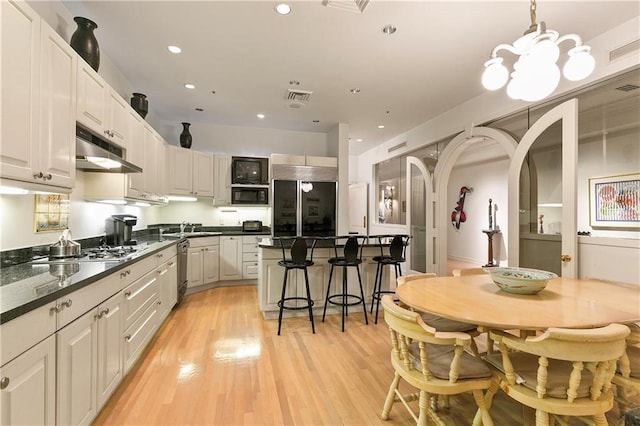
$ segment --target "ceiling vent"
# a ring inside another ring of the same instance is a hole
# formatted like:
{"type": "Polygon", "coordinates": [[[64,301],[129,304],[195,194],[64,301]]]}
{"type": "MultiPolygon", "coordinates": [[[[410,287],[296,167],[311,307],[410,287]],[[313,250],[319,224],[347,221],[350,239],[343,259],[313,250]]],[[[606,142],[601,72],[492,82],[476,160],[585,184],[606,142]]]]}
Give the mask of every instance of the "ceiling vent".
{"type": "Polygon", "coordinates": [[[359,13],[363,13],[368,5],[370,0],[323,0],[322,4],[327,7],[331,7],[352,12],[359,13]]]}
{"type": "Polygon", "coordinates": [[[296,109],[305,106],[313,92],[312,91],[296,90],[289,89],[285,97],[285,98],[288,103],[288,107],[296,109]]]}
{"type": "Polygon", "coordinates": [[[609,52],[609,61],[611,62],[620,58],[628,55],[632,53],[638,53],[640,50],[640,38],[627,44],[614,49],[609,52]]]}
{"type": "Polygon", "coordinates": [[[635,85],[631,84],[627,84],[614,88],[617,90],[627,92],[638,89],[640,86],[635,85]]]}

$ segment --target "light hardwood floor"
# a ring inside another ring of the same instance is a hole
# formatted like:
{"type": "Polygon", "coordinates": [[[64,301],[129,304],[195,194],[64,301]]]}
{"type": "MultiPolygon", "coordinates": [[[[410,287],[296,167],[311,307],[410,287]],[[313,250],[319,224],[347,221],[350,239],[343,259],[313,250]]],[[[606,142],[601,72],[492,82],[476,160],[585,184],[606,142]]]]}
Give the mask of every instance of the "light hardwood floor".
{"type": "MultiPolygon", "coordinates": [[[[149,425],[408,425],[415,424],[400,403],[395,404],[389,421],[381,421],[380,414],[393,373],[389,358],[390,344],[388,328],[384,322],[364,324],[362,313],[348,315],[345,333],[340,332],[340,315],[328,316],[325,324],[316,316],[316,334],[312,334],[308,317],[284,318],[281,337],[276,335],[277,320],[263,320],[259,310],[255,286],[238,286],[213,289],[187,296],[173,311],[137,364],[123,381],[97,418],[94,424],[149,425]]],[[[499,391],[490,410],[496,425],[523,425],[522,408],[499,391]]],[[[470,425],[475,411],[475,405],[470,395],[451,397],[451,407],[444,417],[449,425],[470,425]]],[[[613,425],[617,421],[617,413],[611,416],[613,425]]]]}

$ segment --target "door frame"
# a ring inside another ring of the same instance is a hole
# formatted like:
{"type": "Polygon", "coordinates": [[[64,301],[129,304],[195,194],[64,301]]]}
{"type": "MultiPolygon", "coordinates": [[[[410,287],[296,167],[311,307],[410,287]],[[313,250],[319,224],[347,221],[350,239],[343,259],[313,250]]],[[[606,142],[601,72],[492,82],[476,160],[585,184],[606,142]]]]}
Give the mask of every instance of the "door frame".
{"type": "MultiPolygon", "coordinates": [[[[430,245],[433,241],[434,217],[434,210],[433,177],[424,164],[419,158],[411,156],[406,156],[406,194],[405,198],[406,202],[406,221],[407,233],[411,236],[411,214],[412,202],[411,194],[412,190],[411,167],[413,165],[417,167],[421,174],[425,185],[425,257],[426,272],[435,272],[435,261],[436,257],[433,251],[433,245],[430,251],[430,245]]],[[[410,244],[407,248],[406,258],[410,260],[411,256],[412,245],[416,244],[410,244]]],[[[409,260],[407,269],[413,273],[419,273],[411,268],[411,263],[409,260]]]]}
{"type": "Polygon", "coordinates": [[[562,227],[561,252],[563,256],[568,255],[571,260],[561,262],[562,277],[576,278],[578,269],[577,254],[577,196],[576,192],[577,178],[578,142],[578,100],[573,98],[553,108],[537,120],[525,134],[513,153],[508,174],[508,219],[509,223],[508,238],[508,265],[513,266],[519,266],[519,215],[520,172],[526,156],[536,139],[549,127],[561,120],[562,130],[561,144],[562,148],[562,227]]]}
{"type": "MultiPolygon", "coordinates": [[[[466,148],[482,139],[488,138],[496,141],[512,160],[518,144],[515,139],[504,131],[488,127],[476,127],[472,125],[451,140],[446,146],[438,160],[433,174],[434,194],[434,218],[432,232],[432,245],[435,256],[435,272],[441,276],[447,276],[448,240],[448,235],[450,223],[447,194],[449,179],[453,168],[457,160],[466,148]]],[[[508,211],[511,212],[513,203],[510,195],[508,201],[508,211]]],[[[510,220],[509,225],[509,235],[511,235],[512,224],[510,220]]],[[[517,195],[515,205],[517,210],[517,195]]],[[[509,251],[509,260],[512,255],[509,251]]]]}

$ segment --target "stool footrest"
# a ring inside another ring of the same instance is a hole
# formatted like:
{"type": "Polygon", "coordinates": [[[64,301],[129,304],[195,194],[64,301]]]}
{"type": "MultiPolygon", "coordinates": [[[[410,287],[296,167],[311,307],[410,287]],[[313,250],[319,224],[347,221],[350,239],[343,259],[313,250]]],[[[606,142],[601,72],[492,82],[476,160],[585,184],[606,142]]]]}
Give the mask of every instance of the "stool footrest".
{"type": "Polygon", "coordinates": [[[328,296],[327,301],[333,305],[342,306],[354,306],[363,303],[362,297],[357,295],[351,294],[336,294],[328,296]],[[341,301],[337,301],[331,300],[338,298],[342,299],[346,297],[347,299],[351,298],[356,300],[352,302],[348,301],[346,302],[341,301]]]}
{"type": "Polygon", "coordinates": [[[287,297],[282,300],[278,301],[277,305],[278,307],[282,307],[282,309],[295,310],[304,309],[308,309],[309,307],[313,307],[315,301],[311,300],[306,299],[308,298],[302,297],[287,297]],[[284,303],[289,301],[304,301],[306,304],[302,306],[286,306],[284,303]]]}
{"type": "Polygon", "coordinates": [[[397,293],[394,291],[383,290],[375,292],[372,294],[372,298],[375,300],[380,300],[383,294],[393,294],[397,293]]]}

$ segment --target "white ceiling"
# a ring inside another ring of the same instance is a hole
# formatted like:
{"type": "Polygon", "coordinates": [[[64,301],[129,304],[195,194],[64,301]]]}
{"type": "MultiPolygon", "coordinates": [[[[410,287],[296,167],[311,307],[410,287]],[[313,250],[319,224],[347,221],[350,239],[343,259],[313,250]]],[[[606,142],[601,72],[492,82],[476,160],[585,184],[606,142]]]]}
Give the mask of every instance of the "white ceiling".
{"type": "MultiPolygon", "coordinates": [[[[350,153],[357,154],[400,134],[483,92],[480,82],[482,65],[496,44],[513,41],[530,26],[529,1],[370,1],[363,14],[324,6],[321,0],[289,2],[293,10],[287,17],[274,13],[274,1],[63,1],[72,14],[92,19],[99,25],[95,33],[101,48],[137,91],[147,94],[153,113],[161,120],[178,123],[183,121],[316,132],[326,132],[339,123],[349,124],[350,153]],[[285,97],[288,88],[314,91],[305,107],[295,109],[288,106],[285,97]],[[181,46],[183,52],[176,56],[166,50],[169,44],[181,46]],[[388,24],[396,26],[398,31],[389,37],[381,29],[388,24]],[[196,84],[196,90],[184,89],[185,82],[196,84]],[[352,88],[361,89],[358,94],[349,93],[352,88]],[[266,114],[263,120],[256,119],[258,113],[266,114]],[[293,79],[301,83],[297,86],[289,85],[293,79]]],[[[640,14],[640,1],[569,1],[543,0],[537,4],[537,19],[561,34],[576,33],[587,40],[640,14]]]]}

